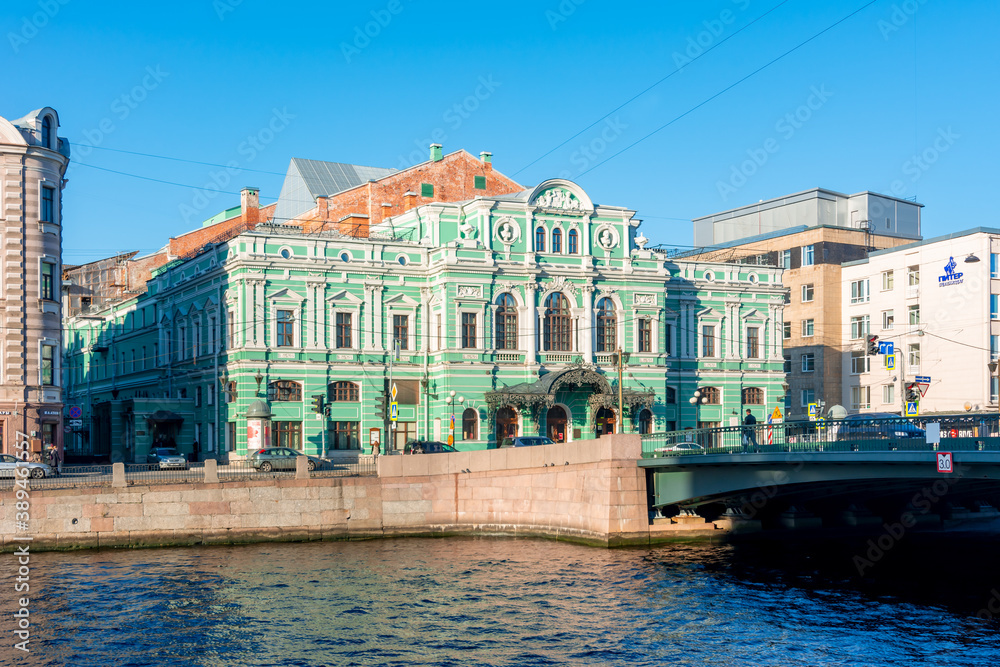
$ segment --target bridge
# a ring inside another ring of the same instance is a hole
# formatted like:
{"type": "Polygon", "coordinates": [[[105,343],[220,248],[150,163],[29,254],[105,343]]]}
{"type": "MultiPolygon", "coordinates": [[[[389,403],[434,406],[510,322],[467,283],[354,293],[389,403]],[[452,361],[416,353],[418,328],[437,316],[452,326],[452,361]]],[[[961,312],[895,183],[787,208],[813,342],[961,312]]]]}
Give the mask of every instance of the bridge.
{"type": "Polygon", "coordinates": [[[695,521],[729,519],[736,524],[752,521],[763,527],[799,527],[877,525],[906,516],[915,522],[941,525],[940,521],[1000,518],[1000,439],[1000,416],[978,414],[889,419],[848,419],[676,431],[642,436],[641,468],[646,469],[653,507],[666,516],[686,516],[695,521]],[[939,472],[939,463],[946,464],[950,458],[952,472],[939,472]]]}

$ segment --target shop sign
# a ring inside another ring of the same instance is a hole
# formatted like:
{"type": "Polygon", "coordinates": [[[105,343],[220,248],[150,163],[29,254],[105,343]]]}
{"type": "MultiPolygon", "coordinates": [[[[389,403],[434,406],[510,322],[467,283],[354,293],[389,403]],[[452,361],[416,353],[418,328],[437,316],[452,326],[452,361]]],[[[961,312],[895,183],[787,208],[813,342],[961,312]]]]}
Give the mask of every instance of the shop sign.
{"type": "Polygon", "coordinates": [[[953,257],[949,257],[949,261],[945,266],[945,273],[943,276],[939,276],[939,286],[948,286],[960,284],[963,282],[963,272],[955,272],[957,265],[953,257]]]}

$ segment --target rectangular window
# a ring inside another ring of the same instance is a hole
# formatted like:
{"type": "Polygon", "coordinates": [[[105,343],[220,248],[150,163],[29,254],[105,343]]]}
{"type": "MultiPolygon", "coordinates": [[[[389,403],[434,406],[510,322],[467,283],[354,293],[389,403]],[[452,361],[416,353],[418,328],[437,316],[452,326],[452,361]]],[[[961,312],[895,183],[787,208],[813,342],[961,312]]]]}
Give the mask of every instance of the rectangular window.
{"type": "Polygon", "coordinates": [[[196,386],[195,391],[195,407],[201,407],[202,403],[202,386],[196,386]]]}
{"type": "Polygon", "coordinates": [[[920,280],[920,276],[919,267],[913,266],[908,268],[907,273],[908,287],[915,287],[919,286],[920,280]]]}
{"type": "Polygon", "coordinates": [[[45,300],[55,300],[54,282],[55,266],[52,262],[41,261],[41,274],[40,297],[45,300]]]}
{"type": "Polygon", "coordinates": [[[912,305],[908,307],[908,319],[910,325],[918,325],[920,322],[920,309],[919,305],[912,305]]]}
{"type": "Polygon", "coordinates": [[[1000,397],[1000,377],[995,376],[990,378],[990,395],[989,402],[996,404],[998,401],[998,397],[1000,397]]]}
{"type": "Polygon", "coordinates": [[[791,338],[792,325],[791,322],[784,322],[782,325],[782,331],[783,339],[787,340],[791,338]]]}
{"type": "Polygon", "coordinates": [[[891,291],[894,287],[894,273],[891,269],[890,271],[886,271],[881,273],[882,279],[882,291],[891,291]]]}
{"type": "Polygon", "coordinates": [[[462,347],[466,349],[474,349],[477,347],[476,340],[476,313],[462,313],[461,324],[462,347]]]}
{"type": "Polygon", "coordinates": [[[209,319],[209,332],[208,339],[209,351],[215,351],[216,347],[216,320],[214,316],[209,319]]]}
{"type": "Polygon", "coordinates": [[[230,452],[235,451],[236,443],[236,432],[237,422],[227,422],[227,432],[226,451],[230,452]]]}
{"type": "Polygon", "coordinates": [[[807,284],[801,286],[801,302],[812,302],[814,299],[814,284],[807,284]]]}
{"type": "Polygon", "coordinates": [[[851,351],[851,373],[857,375],[869,372],[870,368],[870,357],[866,355],[866,351],[851,351]]]}
{"type": "Polygon", "coordinates": [[[786,354],[783,358],[783,372],[789,375],[792,371],[792,357],[786,354]]]}
{"type": "Polygon", "coordinates": [[[335,338],[336,348],[341,349],[348,349],[352,347],[352,313],[337,312],[335,318],[335,338]]]}
{"type": "Polygon", "coordinates": [[[810,266],[814,265],[814,245],[802,246],[802,266],[810,266]]]}
{"type": "Polygon", "coordinates": [[[869,301],[869,281],[865,278],[864,280],[852,281],[851,284],[851,304],[865,303],[869,301]]]}
{"type": "Polygon", "coordinates": [[[860,410],[870,408],[870,387],[864,386],[851,387],[852,407],[853,410],[860,410]]]}
{"type": "Polygon", "coordinates": [[[815,358],[814,354],[803,354],[801,358],[801,368],[802,372],[815,372],[815,358]]]}
{"type": "Polygon", "coordinates": [[[638,352],[652,352],[651,340],[652,330],[652,320],[645,318],[641,318],[638,322],[638,330],[639,336],[638,345],[638,352]]]}
{"type": "Polygon", "coordinates": [[[748,327],[746,331],[747,353],[747,358],[752,359],[760,358],[759,337],[759,328],[755,327],[748,327]]]}
{"type": "Polygon", "coordinates": [[[359,435],[360,423],[356,421],[336,421],[331,423],[330,432],[330,448],[336,450],[356,450],[360,449],[360,440],[359,435]]]}
{"type": "Polygon", "coordinates": [[[671,340],[672,338],[672,324],[665,324],[665,336],[664,341],[665,343],[664,352],[669,355],[673,353],[671,340]]]}
{"type": "Polygon", "coordinates": [[[702,357],[715,357],[715,338],[714,334],[715,330],[715,326],[702,326],[702,357]]]}
{"type": "Polygon", "coordinates": [[[800,406],[804,408],[815,402],[815,389],[802,389],[800,399],[800,406]]]}
{"type": "Polygon", "coordinates": [[[55,352],[56,348],[54,345],[44,344],[41,347],[41,384],[45,386],[51,386],[55,384],[54,381],[55,375],[54,371],[55,367],[55,352]]]}
{"type": "Polygon", "coordinates": [[[1000,278],[1000,254],[996,253],[991,253],[990,258],[990,270],[991,278],[1000,278]]]}
{"type": "Polygon", "coordinates": [[[996,294],[990,294],[990,316],[992,320],[1000,319],[1000,295],[996,294]]]}
{"type": "Polygon", "coordinates": [[[914,369],[919,369],[920,363],[920,344],[910,344],[908,347],[908,364],[911,370],[914,369]]]}
{"type": "Polygon", "coordinates": [[[784,250],[780,252],[779,264],[780,268],[787,269],[791,269],[791,257],[792,253],[790,249],[788,250],[784,250]]]}
{"type": "Polygon", "coordinates": [[[882,385],[882,404],[894,404],[895,400],[894,395],[894,385],[882,385]]]}
{"type": "Polygon", "coordinates": [[[408,350],[408,315],[393,315],[393,333],[395,341],[397,341],[401,350],[408,350]]]}
{"type": "Polygon", "coordinates": [[[804,337],[810,337],[814,336],[814,319],[807,319],[801,321],[801,335],[804,337]]]}
{"type": "Polygon", "coordinates": [[[851,318],[851,333],[852,339],[861,339],[870,333],[869,315],[865,315],[863,316],[856,316],[851,318]]]}
{"type": "Polygon", "coordinates": [[[276,343],[277,346],[294,346],[294,330],[293,311],[289,310],[277,310],[276,315],[277,338],[276,343]]]}
{"type": "Polygon", "coordinates": [[[55,202],[55,188],[44,185],[41,188],[41,202],[40,221],[45,222],[55,222],[54,218],[55,202]]]}
{"type": "Polygon", "coordinates": [[[434,185],[427,183],[422,183],[420,193],[422,197],[432,198],[434,195],[434,185]]]}
{"type": "Polygon", "coordinates": [[[486,177],[480,175],[474,177],[474,189],[485,190],[486,188],[486,177]]]}
{"type": "Polygon", "coordinates": [[[302,450],[301,427],[301,421],[272,421],[272,447],[283,447],[298,450],[302,450]]]}
{"type": "Polygon", "coordinates": [[[234,349],[236,346],[236,341],[235,322],[234,313],[230,311],[227,318],[227,325],[228,349],[234,349]]]}
{"type": "Polygon", "coordinates": [[[886,311],[882,311],[882,330],[892,330],[894,327],[894,310],[888,310],[886,311]]]}
{"type": "Polygon", "coordinates": [[[1000,335],[990,335],[990,354],[991,360],[997,360],[1000,356],[1000,335]]]}

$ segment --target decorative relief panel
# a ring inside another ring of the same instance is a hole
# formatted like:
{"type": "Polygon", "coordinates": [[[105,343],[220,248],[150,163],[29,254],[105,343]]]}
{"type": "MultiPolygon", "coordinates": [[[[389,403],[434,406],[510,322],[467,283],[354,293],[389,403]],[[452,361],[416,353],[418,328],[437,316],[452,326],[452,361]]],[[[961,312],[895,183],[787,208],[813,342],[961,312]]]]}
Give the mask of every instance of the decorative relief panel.
{"type": "Polygon", "coordinates": [[[620,242],[620,236],[617,230],[612,225],[604,224],[597,228],[595,235],[597,245],[605,250],[609,251],[618,246],[620,242]]]}
{"type": "Polygon", "coordinates": [[[649,293],[635,293],[633,299],[634,306],[656,306],[656,295],[649,293]]]}
{"type": "Polygon", "coordinates": [[[457,289],[457,294],[459,297],[476,298],[482,298],[483,294],[483,290],[481,286],[467,285],[459,285],[457,289]]]}
{"type": "Polygon", "coordinates": [[[521,239],[521,227],[513,217],[505,216],[498,219],[495,231],[495,238],[505,245],[512,245],[521,239]]]}

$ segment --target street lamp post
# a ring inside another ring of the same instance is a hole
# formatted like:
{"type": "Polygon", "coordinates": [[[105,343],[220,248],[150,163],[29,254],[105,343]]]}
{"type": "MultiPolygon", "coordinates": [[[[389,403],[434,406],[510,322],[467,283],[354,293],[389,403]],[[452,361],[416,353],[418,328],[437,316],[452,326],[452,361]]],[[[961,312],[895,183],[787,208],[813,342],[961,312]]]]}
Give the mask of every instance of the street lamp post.
{"type": "Polygon", "coordinates": [[[456,393],[453,389],[445,399],[445,403],[451,407],[451,413],[449,429],[448,445],[454,446],[455,416],[455,405],[456,401],[460,405],[464,404],[464,396],[456,396],[456,393]]]}
{"type": "MultiPolygon", "coordinates": [[[[993,380],[995,376],[996,378],[998,367],[998,361],[991,361],[987,364],[990,375],[990,382],[988,390],[989,397],[992,398],[993,380]]],[[[998,410],[1000,410],[1000,391],[998,391],[998,410]]]]}
{"type": "Polygon", "coordinates": [[[620,434],[623,433],[623,366],[628,360],[630,355],[623,352],[621,348],[617,348],[616,352],[618,371],[618,422],[616,431],[620,434]]]}

